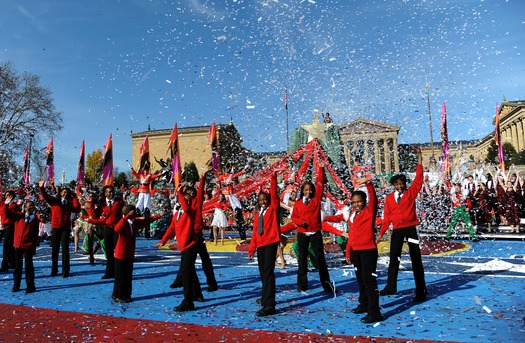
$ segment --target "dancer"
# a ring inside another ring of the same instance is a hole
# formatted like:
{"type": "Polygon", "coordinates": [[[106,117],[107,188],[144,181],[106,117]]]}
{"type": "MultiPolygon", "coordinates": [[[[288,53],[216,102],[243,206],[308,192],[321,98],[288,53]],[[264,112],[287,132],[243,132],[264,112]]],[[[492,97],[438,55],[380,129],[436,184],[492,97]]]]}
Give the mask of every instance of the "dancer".
{"type": "Polygon", "coordinates": [[[471,202],[469,206],[470,199],[468,197],[464,197],[469,193],[462,190],[462,186],[460,184],[456,184],[452,186],[450,194],[451,202],[453,209],[453,214],[447,232],[445,239],[448,240],[450,239],[458,220],[461,219],[466,225],[472,240],[474,242],[478,241],[471,220],[468,210],[472,207],[471,202]]]}
{"type": "Polygon", "coordinates": [[[225,211],[229,208],[225,198],[223,194],[220,194],[215,208],[211,225],[213,229],[214,242],[216,246],[218,243],[218,231],[220,228],[221,240],[221,245],[224,245],[224,233],[228,225],[228,220],[226,216],[225,211]]]}
{"type": "Polygon", "coordinates": [[[258,195],[258,207],[261,209],[255,215],[253,224],[254,230],[253,229],[248,255],[249,259],[253,259],[256,251],[257,253],[258,266],[262,284],[262,296],[259,303],[264,307],[255,313],[258,316],[268,316],[276,313],[275,307],[276,303],[275,299],[276,287],[275,275],[274,271],[275,267],[275,258],[280,240],[280,231],[279,212],[280,210],[279,197],[277,193],[277,174],[278,170],[274,170],[271,177],[270,186],[270,194],[261,191],[258,195]]]}
{"type": "Polygon", "coordinates": [[[71,231],[71,213],[80,213],[80,205],[75,193],[66,187],[59,190],[60,198],[47,194],[44,187],[44,180],[39,181],[39,188],[42,198],[51,206],[51,219],[52,235],[51,239],[52,249],[52,263],[51,276],[58,276],[58,258],[60,246],[62,246],[62,275],[65,279],[70,276],[70,260],[69,247],[71,231]]]}
{"type": "Polygon", "coordinates": [[[321,284],[324,290],[335,295],[336,290],[330,278],[325,258],[322,233],[321,212],[321,200],[323,195],[324,183],[324,161],[318,161],[316,169],[316,176],[315,185],[311,182],[306,182],[302,184],[300,194],[300,199],[295,203],[292,215],[292,220],[297,230],[298,254],[298,265],[297,290],[301,292],[308,289],[308,277],[307,279],[308,267],[307,260],[309,243],[312,243],[312,248],[315,255],[315,259],[319,269],[319,273],[321,284]]]}
{"type": "Polygon", "coordinates": [[[244,219],[242,211],[242,207],[241,203],[237,197],[234,192],[234,180],[246,172],[243,170],[239,171],[241,172],[233,173],[233,168],[232,167],[232,173],[215,174],[218,179],[221,192],[226,198],[230,202],[230,206],[232,207],[235,217],[236,226],[239,233],[240,239],[243,244],[246,240],[246,230],[244,226],[244,219]]]}
{"type": "Polygon", "coordinates": [[[181,303],[173,308],[174,312],[181,312],[195,310],[194,301],[204,302],[204,299],[195,268],[195,264],[198,247],[198,239],[194,229],[195,211],[192,207],[191,203],[195,196],[195,190],[189,186],[182,191],[183,184],[180,184],[178,192],[178,197],[181,208],[174,213],[171,223],[161,241],[153,246],[158,247],[164,246],[167,241],[175,236],[177,237],[178,248],[181,253],[181,259],[179,272],[182,278],[184,298],[181,303]]]}
{"type": "Polygon", "coordinates": [[[149,224],[163,216],[159,214],[146,218],[142,217],[136,217],[135,210],[135,206],[131,205],[124,205],[122,209],[123,217],[115,226],[114,230],[118,237],[115,249],[115,275],[112,299],[118,303],[124,303],[131,302],[132,286],[133,262],[135,253],[136,235],[139,229],[142,225],[149,224]]]}
{"type": "MultiPolygon", "coordinates": [[[[211,170],[211,166],[201,177],[197,194],[192,201],[192,207],[195,212],[194,230],[197,236],[197,252],[200,257],[203,270],[205,274],[208,287],[206,291],[211,292],[218,290],[217,282],[215,277],[213,265],[206,246],[203,232],[204,224],[202,213],[202,208],[204,201],[205,187],[206,177],[211,170]]],[[[183,287],[182,277],[180,268],[175,280],[170,286],[170,288],[183,287]]]]}
{"type": "MultiPolygon", "coordinates": [[[[139,179],[138,198],[137,197],[136,210],[138,211],[138,215],[148,217],[151,215],[151,200],[152,182],[156,179],[161,177],[164,173],[151,174],[150,169],[151,165],[149,161],[145,161],[142,171],[136,172],[131,166],[131,171],[133,175],[139,179]]],[[[150,238],[150,228],[148,223],[144,227],[144,235],[146,239],[150,238]]]]}
{"type": "Polygon", "coordinates": [[[11,212],[19,212],[20,208],[16,201],[16,196],[15,191],[9,190],[5,192],[3,199],[0,199],[0,202],[4,204],[0,209],[1,226],[3,229],[4,240],[3,249],[3,253],[0,271],[4,272],[10,269],[15,267],[15,249],[13,245],[14,239],[14,224],[5,211],[8,210],[11,212]]]}
{"type": "Polygon", "coordinates": [[[369,198],[367,204],[367,197],[366,193],[360,190],[353,191],[351,199],[352,210],[348,219],[343,213],[332,216],[327,216],[325,220],[333,222],[340,222],[347,221],[349,228],[349,236],[346,248],[346,259],[349,264],[354,264],[356,276],[359,286],[359,305],[350,312],[357,314],[368,313],[361,321],[368,324],[382,321],[383,317],[380,312],[379,301],[379,295],[376,276],[376,271],[378,254],[374,228],[377,213],[378,203],[374,187],[369,179],[363,178],[355,180],[355,185],[360,186],[365,184],[369,198]]]}
{"type": "Polygon", "coordinates": [[[380,295],[391,295],[397,293],[397,280],[402,249],[403,244],[406,238],[408,244],[416,288],[416,294],[412,301],[417,302],[422,302],[426,300],[427,295],[427,291],[417,229],[416,226],[420,223],[417,216],[415,200],[422,187],[423,181],[423,170],[421,149],[412,145],[410,148],[416,152],[418,159],[418,164],[416,168],[416,175],[411,185],[407,189],[407,180],[405,175],[400,174],[394,175],[390,180],[396,191],[388,195],[385,199],[384,215],[381,228],[375,243],[379,244],[381,238],[391,224],[393,228],[390,243],[390,259],[388,273],[387,284],[384,289],[380,291],[380,295]]]}

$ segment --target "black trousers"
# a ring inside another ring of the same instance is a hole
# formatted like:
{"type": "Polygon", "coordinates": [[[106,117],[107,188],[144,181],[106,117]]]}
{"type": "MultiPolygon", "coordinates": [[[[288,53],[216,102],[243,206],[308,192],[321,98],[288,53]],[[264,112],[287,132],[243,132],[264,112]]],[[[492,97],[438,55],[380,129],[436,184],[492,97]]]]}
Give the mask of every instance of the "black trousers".
{"type": "Polygon", "coordinates": [[[239,234],[241,240],[246,240],[247,237],[243,213],[241,208],[236,208],[235,211],[235,219],[237,230],[239,234]]]}
{"type": "Polygon", "coordinates": [[[105,272],[105,276],[111,277],[115,277],[115,265],[114,250],[118,237],[113,228],[108,226],[104,226],[104,243],[107,262],[105,272]]]}
{"type": "Polygon", "coordinates": [[[376,269],[377,265],[378,253],[377,249],[369,249],[365,250],[351,250],[351,261],[355,268],[355,272],[359,287],[359,306],[367,308],[368,314],[375,316],[380,314],[379,301],[379,292],[377,282],[376,269]]]}
{"type": "Polygon", "coordinates": [[[182,278],[184,298],[180,306],[192,306],[195,304],[193,302],[195,298],[201,296],[202,292],[196,271],[195,267],[195,263],[197,254],[197,244],[196,244],[181,252],[181,264],[179,270],[182,278]]]}
{"type": "Polygon", "coordinates": [[[275,269],[275,261],[279,242],[257,248],[257,254],[258,266],[262,284],[262,290],[261,305],[264,307],[275,307],[276,303],[275,299],[276,291],[276,280],[274,271],[275,269]]]}
{"type": "Polygon", "coordinates": [[[326,283],[330,283],[330,278],[326,262],[324,251],[324,247],[322,233],[321,231],[317,231],[314,235],[306,235],[302,233],[297,233],[298,250],[299,254],[298,259],[298,272],[297,285],[305,291],[308,287],[308,279],[307,275],[308,271],[308,266],[307,261],[309,244],[311,243],[315,256],[319,272],[320,280],[324,288],[326,287],[326,283]]]}
{"type": "Polygon", "coordinates": [[[19,288],[21,283],[23,266],[24,260],[25,258],[25,273],[26,283],[27,289],[35,289],[35,271],[33,263],[33,256],[35,253],[35,249],[20,249],[16,248],[15,251],[15,259],[14,282],[14,287],[19,288]]]}
{"type": "MultiPolygon", "coordinates": [[[[201,259],[202,267],[206,277],[206,281],[208,286],[213,287],[217,287],[217,282],[214,274],[214,270],[212,262],[206,247],[204,236],[202,232],[197,233],[197,237],[198,241],[197,246],[197,252],[201,259]]],[[[174,283],[182,283],[181,269],[179,269],[174,283]]]]}
{"type": "Polygon", "coordinates": [[[71,231],[66,229],[52,228],[52,238],[51,242],[52,250],[52,267],[51,274],[58,274],[58,259],[60,248],[62,246],[62,275],[69,275],[70,271],[70,258],[69,247],[71,231]]]}
{"type": "Polygon", "coordinates": [[[131,299],[132,289],[133,260],[124,260],[116,258],[114,259],[115,267],[115,275],[113,291],[113,296],[117,298],[124,299],[131,299]]]}
{"type": "Polygon", "coordinates": [[[390,257],[386,290],[397,292],[397,281],[402,248],[404,241],[408,241],[409,250],[416,289],[416,295],[423,295],[427,293],[420,248],[419,244],[413,243],[407,240],[412,239],[419,242],[417,231],[415,226],[411,226],[392,230],[390,249],[390,257]]]}
{"type": "Polygon", "coordinates": [[[15,266],[15,248],[13,247],[14,241],[14,224],[8,224],[3,227],[4,240],[1,267],[2,270],[7,270],[15,266]]]}

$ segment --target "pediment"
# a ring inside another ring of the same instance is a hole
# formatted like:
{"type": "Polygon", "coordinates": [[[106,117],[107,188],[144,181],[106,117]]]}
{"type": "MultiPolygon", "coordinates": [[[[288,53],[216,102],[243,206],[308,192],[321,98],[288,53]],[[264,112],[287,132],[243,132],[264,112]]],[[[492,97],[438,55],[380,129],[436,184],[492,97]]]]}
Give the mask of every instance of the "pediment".
{"type": "Polygon", "coordinates": [[[400,126],[377,122],[369,120],[363,119],[359,119],[343,124],[339,126],[339,130],[341,134],[348,135],[362,134],[373,133],[397,132],[400,130],[400,126]]]}

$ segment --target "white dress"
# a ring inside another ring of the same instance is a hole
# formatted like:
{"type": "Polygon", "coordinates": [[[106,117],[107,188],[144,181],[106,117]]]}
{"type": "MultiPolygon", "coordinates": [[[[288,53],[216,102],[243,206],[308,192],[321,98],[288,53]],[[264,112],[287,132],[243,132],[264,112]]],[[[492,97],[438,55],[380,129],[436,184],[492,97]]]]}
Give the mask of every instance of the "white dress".
{"type": "Polygon", "coordinates": [[[215,208],[215,209],[211,226],[216,227],[224,228],[229,226],[227,218],[225,213],[219,208],[215,208]]]}

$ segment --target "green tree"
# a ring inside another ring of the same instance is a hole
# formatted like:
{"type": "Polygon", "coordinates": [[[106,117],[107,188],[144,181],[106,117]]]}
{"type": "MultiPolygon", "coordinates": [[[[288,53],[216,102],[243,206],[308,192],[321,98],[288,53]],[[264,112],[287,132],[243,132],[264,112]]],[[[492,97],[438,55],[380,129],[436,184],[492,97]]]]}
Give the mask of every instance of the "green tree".
{"type": "Polygon", "coordinates": [[[190,182],[196,182],[200,179],[198,170],[197,169],[196,164],[192,161],[185,163],[185,164],[182,176],[183,181],[190,182]]]}
{"type": "MultiPolygon", "coordinates": [[[[521,164],[521,156],[516,150],[512,144],[508,142],[503,144],[503,150],[505,162],[506,165],[517,164],[521,164]]],[[[488,149],[487,154],[486,161],[492,163],[499,163],[498,152],[498,148],[495,142],[496,141],[492,141],[488,149]]]]}
{"type": "Polygon", "coordinates": [[[128,187],[129,183],[128,175],[126,173],[122,172],[118,172],[118,171],[119,170],[115,171],[116,176],[114,180],[115,186],[118,187],[123,186],[128,187]]]}

